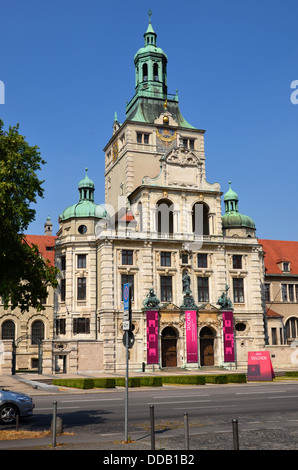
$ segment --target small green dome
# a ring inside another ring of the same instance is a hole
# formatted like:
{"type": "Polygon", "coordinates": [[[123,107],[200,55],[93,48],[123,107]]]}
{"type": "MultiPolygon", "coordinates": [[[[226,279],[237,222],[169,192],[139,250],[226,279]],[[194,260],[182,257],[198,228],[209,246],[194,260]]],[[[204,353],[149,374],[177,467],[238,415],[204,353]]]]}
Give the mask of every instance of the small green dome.
{"type": "Polygon", "coordinates": [[[71,218],[78,218],[93,217],[102,219],[107,217],[107,213],[105,209],[101,205],[95,204],[93,201],[83,200],[78,203],[70,206],[65,209],[61,215],[61,219],[64,220],[71,218]]]}
{"type": "Polygon", "coordinates": [[[232,190],[231,185],[231,181],[229,181],[230,188],[229,189],[225,194],[224,197],[224,201],[228,201],[233,200],[238,201],[238,194],[232,190]]]}
{"type": "Polygon", "coordinates": [[[255,224],[253,220],[253,219],[248,216],[241,214],[238,212],[232,212],[228,213],[225,213],[222,217],[222,224],[223,228],[235,228],[239,227],[255,229],[255,224]]]}
{"type": "Polygon", "coordinates": [[[94,182],[89,178],[87,174],[88,168],[85,168],[86,174],[84,178],[80,181],[78,187],[81,188],[95,188],[94,182]]]}
{"type": "Polygon", "coordinates": [[[61,220],[66,220],[70,218],[80,218],[93,217],[101,219],[109,217],[104,207],[94,202],[94,196],[95,186],[93,181],[88,177],[86,167],[86,174],[84,178],[80,181],[78,187],[80,195],[79,202],[70,206],[66,208],[60,216],[61,220]]]}
{"type": "Polygon", "coordinates": [[[229,228],[240,228],[238,227],[249,228],[255,230],[255,224],[252,218],[243,214],[239,213],[238,206],[238,194],[232,190],[231,185],[231,181],[229,181],[230,188],[229,189],[224,196],[225,209],[225,213],[222,217],[222,225],[224,229],[229,228]]]}

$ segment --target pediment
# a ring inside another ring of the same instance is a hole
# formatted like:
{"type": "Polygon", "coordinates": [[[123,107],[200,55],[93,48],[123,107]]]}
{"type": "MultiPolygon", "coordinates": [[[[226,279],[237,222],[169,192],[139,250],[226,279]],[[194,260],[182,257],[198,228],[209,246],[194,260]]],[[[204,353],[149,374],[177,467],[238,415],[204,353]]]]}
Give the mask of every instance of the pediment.
{"type": "Polygon", "coordinates": [[[161,305],[160,310],[164,312],[165,311],[173,312],[174,311],[180,312],[181,310],[178,306],[171,302],[169,302],[169,303],[161,305]]]}
{"type": "Polygon", "coordinates": [[[198,307],[198,311],[201,312],[218,313],[219,313],[220,309],[210,303],[204,303],[206,304],[202,304],[198,307]]]}

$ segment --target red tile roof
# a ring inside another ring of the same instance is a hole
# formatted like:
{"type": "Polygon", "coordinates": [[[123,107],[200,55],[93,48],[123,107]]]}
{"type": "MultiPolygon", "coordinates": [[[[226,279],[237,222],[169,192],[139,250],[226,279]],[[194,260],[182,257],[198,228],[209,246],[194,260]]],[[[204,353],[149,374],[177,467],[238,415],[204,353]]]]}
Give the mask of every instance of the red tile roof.
{"type": "Polygon", "coordinates": [[[298,275],[298,242],[294,241],[290,241],[268,240],[259,239],[259,243],[263,246],[265,267],[266,269],[266,274],[282,274],[282,270],[279,268],[278,263],[285,261],[290,263],[290,274],[298,275]]]}
{"type": "Polygon", "coordinates": [[[282,317],[284,316],[274,311],[269,308],[266,311],[267,317],[282,317]]]}
{"type": "Polygon", "coordinates": [[[52,266],[56,265],[55,264],[55,249],[54,251],[56,236],[42,235],[26,235],[25,237],[28,243],[32,245],[37,245],[40,253],[43,257],[44,258],[49,260],[52,266]]]}

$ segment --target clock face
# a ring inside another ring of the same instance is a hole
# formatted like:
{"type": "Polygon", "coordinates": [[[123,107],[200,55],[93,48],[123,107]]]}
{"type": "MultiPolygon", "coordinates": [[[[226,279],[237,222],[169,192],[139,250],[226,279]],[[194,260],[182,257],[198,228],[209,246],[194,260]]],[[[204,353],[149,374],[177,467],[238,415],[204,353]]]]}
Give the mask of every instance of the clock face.
{"type": "Polygon", "coordinates": [[[176,131],[174,130],[169,129],[165,128],[158,128],[157,131],[157,137],[164,142],[168,143],[172,143],[176,138],[176,131]]]}
{"type": "Polygon", "coordinates": [[[175,146],[177,138],[177,132],[174,130],[166,128],[157,128],[157,145],[158,151],[163,151],[168,150],[172,147],[175,146]]]}

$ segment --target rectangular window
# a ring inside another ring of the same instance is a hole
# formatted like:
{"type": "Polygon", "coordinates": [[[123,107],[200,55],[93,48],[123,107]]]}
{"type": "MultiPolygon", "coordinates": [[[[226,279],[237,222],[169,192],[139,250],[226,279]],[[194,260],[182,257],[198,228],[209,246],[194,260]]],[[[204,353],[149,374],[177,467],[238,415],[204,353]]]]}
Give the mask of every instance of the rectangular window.
{"type": "Polygon", "coordinates": [[[122,274],[121,277],[121,299],[123,302],[123,290],[124,286],[126,283],[130,284],[131,290],[131,296],[132,302],[134,299],[134,275],[130,275],[122,274]]]}
{"type": "Polygon", "coordinates": [[[209,282],[208,277],[198,277],[198,301],[201,302],[205,302],[209,301],[209,282]]]}
{"type": "Polygon", "coordinates": [[[289,272],[290,271],[289,266],[289,262],[284,262],[283,265],[283,271],[285,272],[289,272]]]}
{"type": "Polygon", "coordinates": [[[289,300],[291,302],[295,301],[294,300],[294,286],[293,284],[289,284],[288,286],[289,300]]]}
{"type": "Polygon", "coordinates": [[[270,301],[270,285],[269,283],[265,283],[264,287],[265,301],[268,302],[270,301]]]}
{"type": "Polygon", "coordinates": [[[61,302],[64,302],[65,301],[66,293],[66,281],[65,279],[61,279],[60,284],[60,288],[61,302]]]}
{"type": "Polygon", "coordinates": [[[200,268],[205,268],[209,267],[206,265],[208,264],[207,261],[207,254],[203,254],[199,253],[197,256],[197,266],[200,268]]]}
{"type": "Polygon", "coordinates": [[[282,284],[281,287],[282,297],[282,301],[286,301],[284,302],[288,301],[287,289],[287,285],[286,284],[282,284]]]}
{"type": "Polygon", "coordinates": [[[77,287],[77,300],[86,300],[86,278],[82,277],[83,278],[78,278],[77,287]]]}
{"type": "Polygon", "coordinates": [[[80,268],[86,268],[86,255],[84,254],[79,254],[77,257],[77,267],[80,268]]]}
{"type": "Polygon", "coordinates": [[[271,330],[272,336],[272,345],[277,345],[277,332],[276,328],[272,328],[271,330]]]}
{"type": "Polygon", "coordinates": [[[82,333],[89,334],[90,332],[90,320],[91,319],[82,317],[80,318],[74,318],[73,321],[73,334],[78,334],[82,333]]]}
{"type": "Polygon", "coordinates": [[[233,269],[242,269],[242,255],[233,255],[233,269]]]}
{"type": "Polygon", "coordinates": [[[66,333],[66,320],[64,319],[57,319],[56,322],[56,335],[65,335],[66,333]]]}
{"type": "Polygon", "coordinates": [[[243,303],[244,301],[244,291],[243,278],[234,278],[233,280],[233,284],[234,302],[237,303],[243,303]]]}
{"type": "Polygon", "coordinates": [[[160,260],[161,266],[171,266],[171,252],[161,252],[160,256],[160,260]]]}
{"type": "Polygon", "coordinates": [[[172,276],[162,276],[160,277],[161,297],[161,301],[166,302],[172,301],[172,276]]]}
{"type": "Polygon", "coordinates": [[[133,251],[131,250],[122,250],[122,265],[133,265],[133,251]]]}
{"type": "Polygon", "coordinates": [[[142,143],[142,134],[141,133],[137,133],[137,143],[142,143]]]}
{"type": "Polygon", "coordinates": [[[194,141],[195,140],[191,139],[189,141],[189,147],[190,149],[194,149],[194,141]]]}
{"type": "Polygon", "coordinates": [[[60,261],[61,271],[64,271],[66,268],[66,257],[67,256],[63,255],[60,257],[60,261]]]}
{"type": "Polygon", "coordinates": [[[145,144],[149,144],[149,134],[144,134],[144,142],[145,144]]]}

